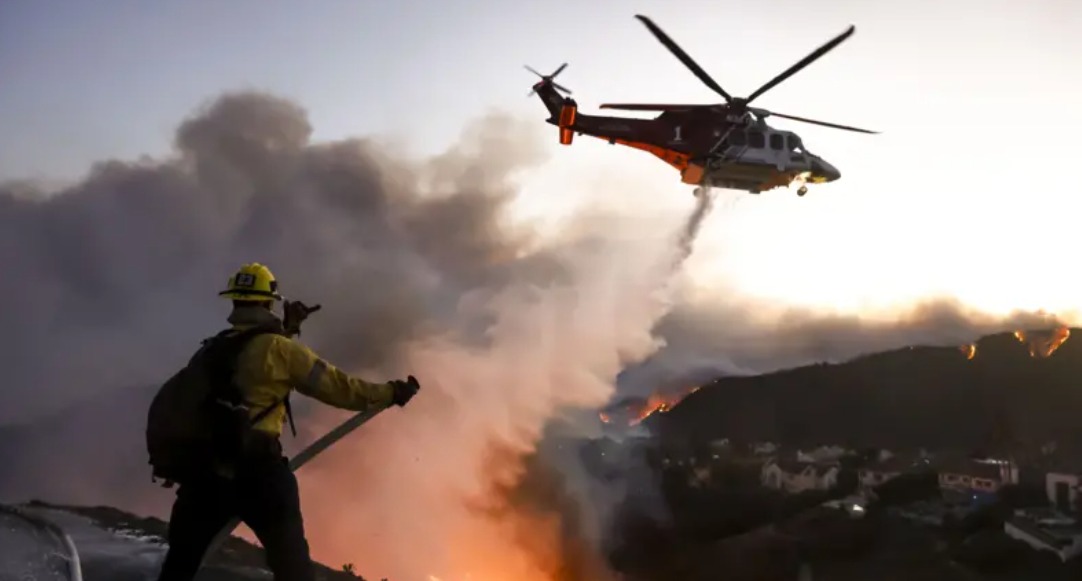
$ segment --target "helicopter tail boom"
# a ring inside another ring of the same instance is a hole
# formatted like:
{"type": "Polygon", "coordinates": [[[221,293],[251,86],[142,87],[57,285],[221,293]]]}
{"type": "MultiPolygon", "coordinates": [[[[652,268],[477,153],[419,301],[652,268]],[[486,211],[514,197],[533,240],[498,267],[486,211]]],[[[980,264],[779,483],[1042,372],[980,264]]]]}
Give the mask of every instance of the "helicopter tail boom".
{"type": "Polygon", "coordinates": [[[553,75],[543,78],[532,86],[532,93],[536,93],[550,115],[546,121],[559,127],[559,142],[564,145],[569,145],[573,142],[575,124],[578,116],[577,109],[577,103],[572,99],[561,94],[557,88],[558,86],[551,79],[553,75]]]}
{"type": "Polygon", "coordinates": [[[544,81],[540,81],[533,86],[533,90],[544,105],[550,116],[548,120],[554,123],[558,123],[565,104],[569,101],[573,103],[573,100],[562,95],[549,83],[544,81]]]}

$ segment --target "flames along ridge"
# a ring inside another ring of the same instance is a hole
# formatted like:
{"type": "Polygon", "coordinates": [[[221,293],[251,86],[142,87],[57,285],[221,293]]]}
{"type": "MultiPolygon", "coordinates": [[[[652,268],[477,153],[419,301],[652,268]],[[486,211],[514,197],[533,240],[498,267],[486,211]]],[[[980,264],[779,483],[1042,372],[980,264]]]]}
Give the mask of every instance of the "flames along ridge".
{"type": "MultiPolygon", "coordinates": [[[[628,426],[636,426],[654,413],[664,413],[669,411],[690,394],[699,390],[701,386],[695,386],[688,389],[673,393],[664,393],[656,392],[650,395],[644,402],[637,404],[630,404],[621,410],[631,416],[627,421],[628,426]]],[[[608,424],[614,422],[611,414],[601,411],[598,416],[602,422],[608,424]]]]}
{"type": "MultiPolygon", "coordinates": [[[[675,393],[653,393],[643,403],[626,406],[624,410],[630,417],[627,421],[628,427],[637,425],[655,413],[664,413],[669,411],[689,395],[699,390],[701,386],[697,386],[675,393]]],[[[1068,326],[1060,326],[1048,333],[1029,333],[1019,330],[1013,331],[1013,336],[1021,343],[1027,346],[1030,356],[1036,358],[1048,358],[1071,336],[1068,326]]],[[[977,354],[977,343],[969,343],[959,348],[968,361],[974,359],[977,354]]],[[[599,411],[599,418],[603,423],[610,424],[615,420],[610,413],[599,411]]]]}
{"type": "MultiPolygon", "coordinates": [[[[1048,333],[1036,333],[1017,330],[1013,332],[1013,336],[1021,343],[1027,346],[1030,356],[1036,358],[1048,358],[1070,337],[1070,329],[1066,326],[1060,326],[1048,333]]],[[[977,347],[975,343],[970,343],[959,348],[965,357],[970,360],[977,355],[977,347]]]]}

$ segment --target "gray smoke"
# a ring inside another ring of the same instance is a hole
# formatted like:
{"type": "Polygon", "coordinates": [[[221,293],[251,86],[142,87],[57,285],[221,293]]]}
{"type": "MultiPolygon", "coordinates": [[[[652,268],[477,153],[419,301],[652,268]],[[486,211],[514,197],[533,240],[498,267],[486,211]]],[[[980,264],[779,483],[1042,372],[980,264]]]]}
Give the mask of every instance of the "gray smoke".
{"type": "Polygon", "coordinates": [[[499,281],[505,269],[504,259],[523,250],[528,239],[503,227],[503,208],[514,192],[507,179],[517,170],[540,161],[539,148],[527,129],[508,117],[492,116],[477,125],[451,152],[413,167],[385,156],[377,143],[363,139],[316,145],[309,143],[310,127],[303,111],[291,103],[261,94],[233,94],[220,99],[178,128],[175,159],[138,163],[108,162],[97,165],[81,183],[48,196],[12,186],[0,190],[0,245],[6,272],[0,283],[6,323],[2,345],[9,363],[0,402],[0,424],[15,421],[121,386],[154,383],[186,357],[197,340],[223,325],[228,305],[216,296],[231,271],[245,261],[269,263],[288,295],[326,306],[304,337],[330,359],[377,367],[393,360],[398,344],[435,324],[461,290],[499,281]],[[437,198],[423,197],[426,189],[441,192],[437,198]]]}
{"type": "Polygon", "coordinates": [[[724,376],[753,375],[820,362],[841,362],[861,355],[912,345],[961,346],[984,335],[1018,329],[1049,329],[1064,322],[1049,314],[1018,312],[1005,317],[991,316],[974,311],[955,301],[942,299],[921,302],[884,320],[871,320],[852,315],[814,313],[807,310],[747,302],[684,298],[656,328],[656,333],[665,339],[667,346],[645,362],[625,370],[620,379],[621,393],[643,395],[664,388],[685,388],[724,376]]]}
{"type": "MultiPolygon", "coordinates": [[[[78,185],[51,193],[12,183],[0,191],[1,243],[11,269],[0,285],[10,318],[3,348],[15,355],[2,401],[5,421],[34,421],[27,440],[4,450],[3,495],[108,504],[161,514],[170,495],[143,482],[142,423],[153,388],[185,361],[200,339],[222,327],[229,305],[215,295],[238,264],[256,260],[272,266],[288,296],[325,305],[304,333],[305,340],[331,361],[375,379],[415,371],[426,385],[425,395],[396,420],[377,421],[357,439],[358,453],[344,458],[348,445],[322,461],[335,467],[330,478],[315,465],[305,477],[317,480],[312,536],[318,546],[335,556],[355,556],[355,526],[393,494],[407,494],[416,505],[418,519],[395,520],[408,529],[388,530],[379,565],[397,570],[426,564],[395,554],[407,548],[396,540],[419,537],[408,527],[428,518],[432,547],[444,546],[459,527],[469,527],[476,542],[505,542],[456,502],[456,496],[507,482],[476,468],[487,448],[500,445],[520,455],[531,452],[547,421],[566,408],[602,406],[613,394],[612,380],[622,367],[657,349],[649,330],[672,304],[657,295],[674,271],[672,234],[663,223],[653,235],[601,215],[579,217],[559,239],[540,243],[504,222],[515,172],[541,161],[540,148],[527,128],[505,115],[482,119],[447,154],[407,163],[366,139],[313,145],[304,112],[291,103],[262,94],[225,95],[179,126],[171,159],[100,163],[78,185]],[[419,459],[391,470],[378,464],[395,451],[419,459]],[[360,486],[343,474],[359,474],[376,494],[356,496],[360,486]],[[74,413],[63,408],[84,399],[74,413]],[[344,508],[358,519],[341,519],[344,508]]],[[[700,209],[677,238],[677,265],[690,250],[690,240],[705,212],[700,209]]],[[[303,415],[310,438],[331,420],[303,415]]]]}
{"type": "Polygon", "coordinates": [[[238,265],[255,260],[272,266],[286,295],[325,306],[307,325],[304,340],[331,361],[378,378],[392,374],[404,340],[464,327],[456,304],[466,289],[497,287],[512,276],[552,274],[544,257],[513,260],[530,249],[531,237],[505,225],[505,207],[516,192],[510,178],[543,160],[542,149],[528,125],[496,113],[474,124],[447,153],[414,164],[388,155],[379,143],[364,138],[315,145],[305,112],[291,102],[263,94],[241,93],[222,96],[179,126],[171,159],[98,163],[81,182],[59,192],[38,191],[24,183],[0,185],[0,249],[5,271],[0,283],[4,312],[5,381],[0,396],[0,424],[35,422],[47,426],[34,435],[37,447],[0,445],[7,466],[20,467],[0,477],[0,495],[60,495],[85,501],[109,488],[92,484],[145,474],[141,435],[149,386],[156,386],[187,359],[200,339],[224,327],[229,304],[215,295],[238,265]],[[84,400],[76,423],[63,409],[84,400]],[[73,472],[59,477],[53,471],[66,466],[73,472]],[[71,449],[71,443],[86,442],[86,449],[71,449]],[[40,416],[58,412],[62,415],[50,420],[40,416]]]}

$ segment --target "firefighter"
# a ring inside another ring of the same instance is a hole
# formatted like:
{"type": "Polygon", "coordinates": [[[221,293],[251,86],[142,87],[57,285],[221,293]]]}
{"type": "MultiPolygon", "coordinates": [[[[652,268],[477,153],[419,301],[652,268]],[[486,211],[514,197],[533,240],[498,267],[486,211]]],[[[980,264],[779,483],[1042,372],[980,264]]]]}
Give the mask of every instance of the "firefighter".
{"type": "Polygon", "coordinates": [[[284,322],[271,310],[275,304],[283,300],[272,272],[260,263],[242,265],[219,296],[233,300],[233,309],[227,320],[237,332],[254,327],[278,328],[282,333],[257,333],[237,353],[233,381],[248,407],[251,426],[236,464],[223,470],[220,466],[180,483],[167,530],[169,546],[158,581],[192,581],[212,540],[231,518],[240,518],[253,531],[265,549],[267,563],[276,581],[313,581],[314,572],[305,535],[296,480],[281,449],[280,435],[289,412],[288,395],[294,390],[330,405],[352,411],[379,410],[393,405],[404,406],[420,388],[414,377],[379,384],[348,375],[290,337],[299,333],[299,325],[310,310],[301,303],[285,302],[284,322]]]}

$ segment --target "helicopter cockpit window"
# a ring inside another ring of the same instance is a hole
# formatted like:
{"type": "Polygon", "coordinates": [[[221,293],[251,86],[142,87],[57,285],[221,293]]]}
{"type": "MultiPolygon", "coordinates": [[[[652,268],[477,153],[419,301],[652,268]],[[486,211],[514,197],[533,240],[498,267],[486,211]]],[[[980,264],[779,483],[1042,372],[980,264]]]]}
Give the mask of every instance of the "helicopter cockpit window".
{"type": "Polygon", "coordinates": [[[753,148],[759,148],[757,149],[765,148],[766,144],[765,136],[761,131],[757,131],[753,130],[748,132],[748,145],[753,148]]]}
{"type": "Polygon", "coordinates": [[[780,134],[774,133],[769,136],[769,140],[770,148],[774,150],[784,150],[784,137],[780,134]]]}
{"type": "Polygon", "coordinates": [[[730,145],[735,146],[742,147],[747,145],[747,134],[742,130],[734,130],[729,137],[729,141],[730,145]]]}
{"type": "Polygon", "coordinates": [[[791,134],[787,136],[787,139],[790,151],[800,153],[802,150],[802,143],[799,137],[791,134]]]}

